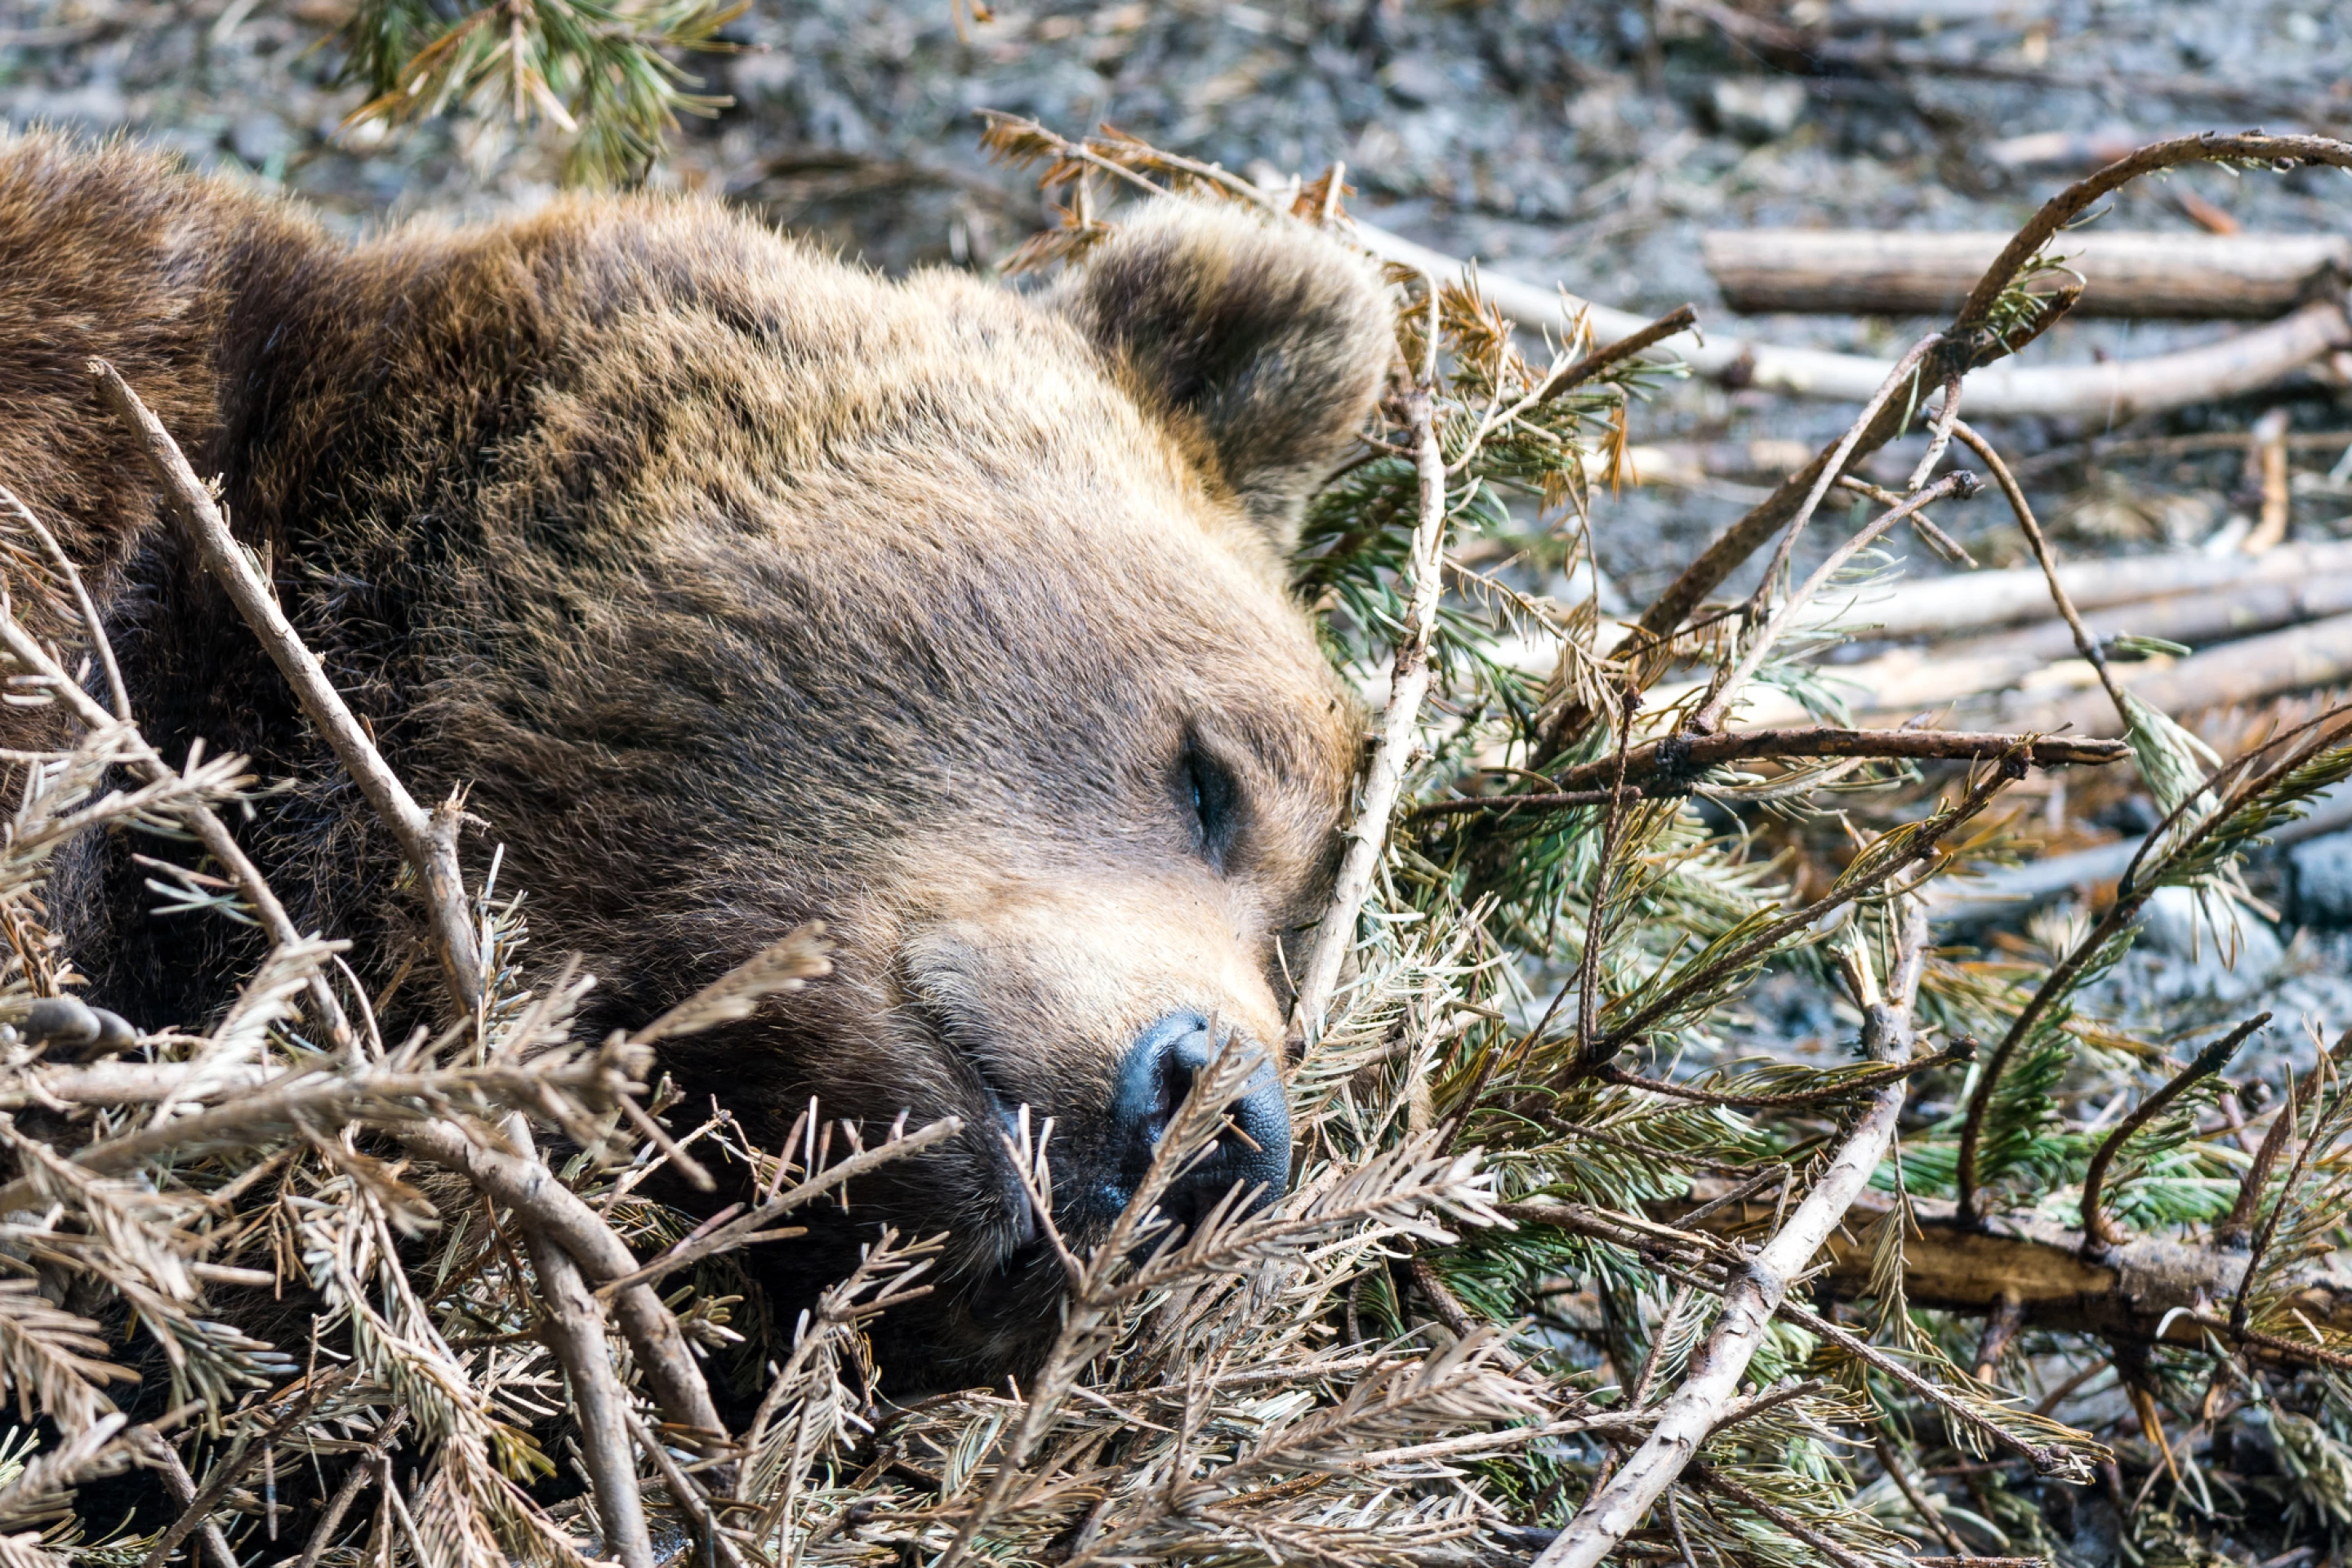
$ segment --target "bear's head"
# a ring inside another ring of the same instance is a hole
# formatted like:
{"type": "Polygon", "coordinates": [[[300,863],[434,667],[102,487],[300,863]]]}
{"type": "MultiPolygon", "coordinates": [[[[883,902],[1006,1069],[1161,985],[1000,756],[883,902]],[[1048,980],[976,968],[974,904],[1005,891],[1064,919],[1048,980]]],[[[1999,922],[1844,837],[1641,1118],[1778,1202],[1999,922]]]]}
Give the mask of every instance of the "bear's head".
{"type": "MultiPolygon", "coordinates": [[[[1279,1068],[1289,986],[1334,872],[1363,721],[1285,582],[1303,500],[1369,416],[1395,349],[1387,297],[1371,265],[1301,223],[1169,199],[1139,207],[1066,280],[1030,295],[945,271],[894,283],[826,258],[709,202],[569,198],[527,219],[465,229],[415,224],[346,246],[289,207],[190,178],[145,155],[33,138],[0,148],[0,250],[19,262],[5,313],[41,351],[0,365],[0,461],[90,563],[143,727],[171,755],[198,738],[301,784],[240,828],[303,927],[363,937],[400,894],[397,858],[236,618],[132,480],[135,460],[89,408],[84,359],[108,357],[159,407],[272,569],[281,603],[421,798],[464,787],[500,852],[544,963],[577,952],[600,982],[587,1028],[638,1026],[808,920],[826,922],[835,973],[736,1026],[678,1044],[663,1061],[702,1109],[711,1096],[772,1152],[809,1103],[875,1143],[895,1121],[961,1118],[958,1140],[859,1182],[806,1240],[762,1250],[761,1273],[789,1292],[823,1287],[881,1226],[949,1237],[933,1294],[900,1317],[893,1372],[919,1384],[1017,1365],[1050,1337],[1060,1276],[1003,1142],[1023,1108],[1051,1138],[1057,1225],[1083,1250],[1125,1204],[1195,1068],[1226,1040],[1267,1055],[1217,1151],[1167,1203],[1185,1218],[1234,1186],[1280,1188],[1290,1145],[1279,1068]]],[[[236,953],[205,952],[217,930],[155,916],[133,846],[104,845],[58,876],[94,994],[138,1018],[196,1017],[236,953]]]]}
{"type": "MultiPolygon", "coordinates": [[[[1285,580],[1305,494],[1355,439],[1394,353],[1388,304],[1371,268],[1306,228],[1166,202],[1127,222],[1062,286],[1026,301],[941,276],[887,297],[906,315],[860,331],[823,420],[795,410],[807,457],[764,470],[790,481],[783,543],[697,534],[700,609],[730,624],[707,712],[686,723],[730,732],[726,774],[678,779],[687,799],[716,784],[730,804],[707,811],[614,974],[668,971],[683,952],[731,961],[793,919],[821,916],[838,942],[835,973],[738,1030],[684,1046],[667,1065],[774,1140],[812,1097],[873,1139],[896,1117],[960,1116],[968,1130],[951,1147],[895,1166],[817,1224],[839,1244],[827,1266],[804,1273],[807,1242],[782,1244],[773,1267],[816,1283],[881,1223],[950,1238],[935,1295],[879,1326],[895,1374],[924,1382],[1021,1364],[1050,1339],[1062,1274],[1004,1147],[1022,1109],[1050,1138],[1056,1225],[1082,1253],[1124,1206],[1195,1070],[1223,1043],[1265,1055],[1216,1153],[1185,1177],[1163,1206],[1185,1223],[1235,1184],[1282,1190],[1291,1145],[1280,1069],[1289,986],[1327,898],[1362,733],[1361,708],[1334,677],[1285,580]]],[[[760,464],[721,457],[731,484],[760,464]]],[[[712,494],[701,465],[681,493],[712,494]]],[[[583,843],[564,853],[576,865],[604,858],[583,843]]],[[[524,868],[534,896],[555,865],[524,868]]]]}

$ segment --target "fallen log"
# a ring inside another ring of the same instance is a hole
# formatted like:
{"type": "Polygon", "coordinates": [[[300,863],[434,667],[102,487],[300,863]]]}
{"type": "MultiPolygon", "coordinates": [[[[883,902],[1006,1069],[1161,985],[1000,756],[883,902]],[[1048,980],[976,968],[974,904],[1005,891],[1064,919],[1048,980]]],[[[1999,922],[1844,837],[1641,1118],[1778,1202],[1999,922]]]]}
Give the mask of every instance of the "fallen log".
{"type": "MultiPolygon", "coordinates": [[[[2124,634],[2215,646],[2182,660],[2113,664],[2118,680],[2170,712],[2189,712],[2346,679],[2334,654],[2298,663],[2301,632],[2352,616],[2352,571],[2338,570],[2280,580],[2274,573],[2243,574],[2207,591],[2095,605],[2085,616],[2090,631],[2104,637],[2124,634]]],[[[1892,724],[1916,714],[2026,687],[1998,710],[2003,729],[2046,732],[2075,722],[2077,733],[2120,733],[2109,703],[2102,720],[2095,710],[2105,700],[2087,666],[2078,663],[2072,627],[2053,618],[2020,630],[1895,649],[1860,662],[1822,667],[1822,673],[1872,724],[1892,724]]],[[[1743,724],[1763,728],[1805,723],[1808,712],[1795,699],[1774,689],[1748,691],[1739,711],[1743,724]]],[[[1653,695],[1654,705],[1670,705],[1705,682],[1686,679],[1662,686],[1653,695]]],[[[1903,585],[1922,588],[1947,583],[1959,595],[1995,573],[1903,585]]],[[[1864,603],[1846,612],[1844,618],[1859,627],[1877,620],[1881,606],[1864,603]]],[[[2222,571],[2246,558],[2194,558],[2222,571]]],[[[2047,591],[2038,574],[2021,574],[2044,599],[2047,591]]],[[[1898,605],[1898,625],[1912,605],[1898,605]]]]}
{"type": "MultiPolygon", "coordinates": [[[[2254,703],[2287,693],[2352,682],[2352,615],[2344,615],[2220,646],[2161,668],[2115,666],[2115,674],[2137,698],[2175,717],[2236,705],[2254,703]]],[[[2021,730],[2113,736],[2122,733],[2123,722],[2103,690],[2054,701],[2021,699],[2000,705],[2003,723],[2021,730]]]]}
{"type": "MultiPolygon", "coordinates": [[[[2146,840],[2127,838],[2063,855],[2045,857],[1973,877],[1937,879],[1922,892],[1935,919],[1948,926],[2015,916],[2045,899],[2119,881],[2146,840]]],[[[2320,797],[2310,813],[2264,835],[2271,850],[2279,849],[2352,827],[2352,787],[2340,786],[2320,797]]]]}
{"type": "MultiPolygon", "coordinates": [[[[2002,570],[1912,581],[1832,603],[1816,626],[1843,623],[1865,640],[1905,640],[2035,616],[2048,617],[2018,628],[1892,650],[1858,662],[1823,667],[1823,675],[1888,723],[1919,710],[2003,691],[2077,654],[2071,627],[2051,616],[2047,585],[2039,572],[2002,570]]],[[[2060,574],[2095,636],[2134,635],[2190,644],[2213,643],[2352,613],[2352,542],[2283,547],[2262,557],[2168,555],[2062,565],[2060,574]]],[[[1742,721],[1754,727],[1806,723],[1803,707],[1776,689],[1750,689],[1744,698],[1742,721]]],[[[1516,665],[1546,675],[1558,662],[1557,642],[1529,635],[1506,645],[1516,665]]],[[[1678,680],[1651,693],[1652,706],[1672,704],[1704,681],[1678,680]]],[[[2149,677],[2156,667],[2116,666],[2126,684],[2149,677]]]]}
{"type": "MultiPolygon", "coordinates": [[[[2113,460],[2133,460],[2247,448],[2252,433],[2244,431],[2210,431],[2179,436],[2136,438],[2102,437],[2042,452],[2011,464],[2012,470],[2021,480],[2072,464],[2095,465],[2113,460]]],[[[2352,430],[2288,432],[2281,442],[2288,451],[2342,452],[2352,447],[2352,430]]],[[[1742,477],[1733,467],[1739,458],[1728,448],[1719,455],[1711,447],[1700,461],[1709,477],[1742,477]]],[[[1758,464],[1756,472],[1770,466],[1758,464]]]]}
{"type": "MultiPolygon", "coordinates": [[[[1996,1311],[2014,1294],[2026,1326],[2131,1342],[2200,1345],[2235,1294],[2249,1257],[2244,1251],[2147,1237],[2126,1240],[2099,1262],[2084,1258],[2081,1233],[2028,1215],[1994,1216],[1980,1232],[1961,1227],[1949,1200],[1913,1199],[1916,1227],[1905,1237],[1905,1287],[1911,1305],[1975,1314],[1996,1311]]],[[[1873,1189],[1849,1210],[1847,1225],[1828,1237],[1817,1282],[1840,1299],[1870,1296],[1874,1257],[1870,1230],[1891,1206],[1887,1196],[1873,1189]]],[[[2352,1329],[2352,1281],[2321,1261],[2303,1270],[2291,1297],[2294,1307],[2319,1327],[2352,1329]]],[[[1705,1230],[1727,1237],[1771,1227],[1776,1207],[1770,1201],[1741,1200],[1705,1216],[1705,1230]]],[[[1661,1205],[1656,1217],[1669,1223],[1696,1204],[1661,1205]]]]}
{"type": "Polygon", "coordinates": [[[2126,157],[2152,138],[2127,127],[2112,126],[2100,131],[2031,132],[2004,139],[1984,148],[1984,156],[1996,165],[2011,170],[2058,169],[2088,171],[2126,157]]]}
{"type": "MultiPolygon", "coordinates": [[[[1707,232],[1701,237],[1702,257],[1731,310],[1750,314],[1776,312],[1949,316],[2010,240],[2008,232],[1912,233],[1880,231],[1766,229],[1707,232]]],[[[2086,284],[2074,313],[2123,318],[2273,319],[2310,300],[2315,288],[2352,275],[2352,239],[2332,235],[2139,233],[2089,230],[2067,235],[2057,250],[2086,284]]]]}
{"type": "MultiPolygon", "coordinates": [[[[2103,640],[2125,634],[2191,645],[2210,644],[2352,612],[2352,574],[2329,574],[2284,581],[2247,581],[2209,592],[2176,594],[2099,608],[2084,617],[2089,630],[2103,640]]],[[[1934,645],[1922,656],[1930,660],[1967,661],[2013,659],[2027,671],[2077,655],[2071,626],[2053,619],[2035,626],[1934,645]]]]}
{"type": "MultiPolygon", "coordinates": [[[[2188,642],[2234,637],[2184,658],[2114,663],[2109,667],[2120,684],[2169,714],[2183,715],[2352,680],[2352,579],[2336,576],[2303,584],[2263,584],[2200,595],[2118,606],[2096,616],[2094,632],[2113,629],[2188,642]],[[2259,620],[2277,628],[2247,637],[2259,620]]],[[[1992,711],[2003,728],[2022,731],[2119,735],[2122,722],[2088,667],[2075,660],[2071,628],[2054,624],[2013,636],[1895,651],[1874,659],[1825,668],[1824,675],[1847,688],[1869,721],[1885,724],[1958,703],[1973,713],[2002,692],[1992,711]]],[[[1742,712],[1745,723],[1764,726],[1801,722],[1804,710],[1779,692],[1763,692],[1742,712]]]]}
{"type": "MultiPolygon", "coordinates": [[[[1966,405],[1972,416],[2050,416],[2108,422],[2234,395],[2272,385],[2326,354],[2352,346],[2352,322],[2339,300],[2315,300],[2269,324],[2199,347],[2142,359],[2084,364],[2021,366],[2002,360],[1967,377],[1966,405]]],[[[1831,352],[1782,346],[1722,334],[1685,333],[1666,340],[1645,355],[1660,363],[1679,361],[1700,376],[1724,384],[1836,401],[1864,403],[1885,380],[1893,362],[1831,352]]],[[[1567,331],[1588,324],[1598,342],[1631,336],[1649,324],[1645,318],[1480,268],[1475,279],[1486,297],[1523,327],[1567,331]]],[[[1463,278],[1473,270],[1467,263],[1357,219],[1356,237],[1374,255],[1444,279],[1463,278]]]]}
{"type": "MultiPolygon", "coordinates": [[[[2112,560],[2076,562],[2059,566],[2059,581],[2079,610],[2103,609],[2183,592],[2203,592],[2264,583],[2290,583],[2352,573],[2352,541],[2282,546],[2259,557],[2206,555],[2187,552],[2112,560]]],[[[1941,636],[2046,617],[2053,614],[2047,583],[2039,569],[2022,567],[1909,580],[1850,596],[1827,607],[1837,618],[1874,626],[1876,636],[1890,640],[1941,636]]]]}

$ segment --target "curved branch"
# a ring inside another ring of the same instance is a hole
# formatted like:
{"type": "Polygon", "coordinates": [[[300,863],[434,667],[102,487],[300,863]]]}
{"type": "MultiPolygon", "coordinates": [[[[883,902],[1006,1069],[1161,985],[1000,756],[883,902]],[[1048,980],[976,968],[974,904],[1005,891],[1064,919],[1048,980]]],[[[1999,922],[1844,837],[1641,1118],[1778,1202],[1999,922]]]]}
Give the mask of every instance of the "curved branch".
{"type": "Polygon", "coordinates": [[[2086,1168],[2080,1207],[2084,1232],[2084,1247],[2087,1254],[2102,1251],[2121,1240],[2101,1210],[2101,1198],[2106,1173],[2124,1144],[2193,1084],[2220,1071],[2244,1041],[2269,1022],[2273,1015],[2266,1011],[2242,1024],[2203,1050],[2183,1070],[2148,1096],[2104,1139],[2086,1168]]]}
{"type": "Polygon", "coordinates": [[[1990,320],[1997,302],[2014,277],[2061,231],[2102,197],[2143,174],[2195,162],[2263,163],[2283,170],[2308,163],[2352,169],[2352,144],[2328,137],[2300,135],[2276,136],[2253,132],[2231,135],[2202,132],[2149,144],[2102,168],[2053,196],[2013,237],[1986,271],[1953,319],[1954,332],[1978,331],[1990,320]]]}

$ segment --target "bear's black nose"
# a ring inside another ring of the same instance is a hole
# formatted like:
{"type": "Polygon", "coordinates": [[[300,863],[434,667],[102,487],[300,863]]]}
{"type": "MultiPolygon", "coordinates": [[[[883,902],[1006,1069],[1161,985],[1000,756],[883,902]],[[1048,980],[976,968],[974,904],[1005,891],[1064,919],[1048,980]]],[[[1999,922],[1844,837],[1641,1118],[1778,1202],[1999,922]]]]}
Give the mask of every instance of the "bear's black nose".
{"type": "MultiPolygon", "coordinates": [[[[1112,1105],[1117,1174],[1103,1196],[1113,1212],[1123,1208],[1142,1180],[1171,1120],[1192,1088],[1195,1073],[1217,1054],[1217,1037],[1207,1019],[1188,1010],[1161,1018],[1146,1030],[1120,1065],[1112,1105]]],[[[1188,1228],[1238,1184],[1245,1192],[1262,1187],[1267,1199],[1287,1189],[1291,1138],[1284,1087],[1270,1059],[1257,1069],[1225,1110],[1229,1123],[1215,1146],[1171,1185],[1160,1201],[1163,1214],[1188,1228]]]]}

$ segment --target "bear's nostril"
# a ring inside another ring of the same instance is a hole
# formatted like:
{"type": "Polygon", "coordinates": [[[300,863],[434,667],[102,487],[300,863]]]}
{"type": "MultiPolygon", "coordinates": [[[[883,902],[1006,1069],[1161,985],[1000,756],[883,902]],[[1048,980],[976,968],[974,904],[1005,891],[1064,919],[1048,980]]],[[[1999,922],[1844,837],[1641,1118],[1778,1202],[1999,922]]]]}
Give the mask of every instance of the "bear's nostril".
{"type": "MultiPolygon", "coordinates": [[[[1171,1119],[1192,1088],[1195,1074],[1216,1058],[1220,1037],[1207,1018],[1188,1010],[1161,1018],[1144,1032],[1120,1066],[1113,1100],[1113,1170],[1106,1172],[1101,1198],[1113,1212],[1123,1207],[1144,1176],[1171,1119]]],[[[1172,1184],[1160,1205],[1170,1217],[1189,1226],[1235,1185],[1276,1195],[1287,1187],[1291,1134],[1283,1087],[1271,1060],[1261,1065],[1225,1110],[1231,1125],[1217,1145],[1172,1184]]]]}

